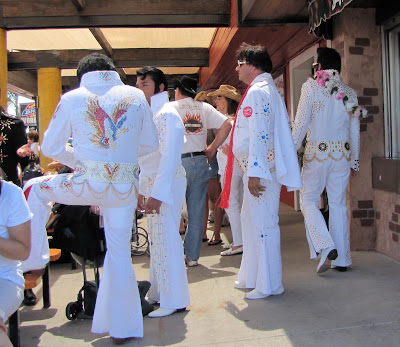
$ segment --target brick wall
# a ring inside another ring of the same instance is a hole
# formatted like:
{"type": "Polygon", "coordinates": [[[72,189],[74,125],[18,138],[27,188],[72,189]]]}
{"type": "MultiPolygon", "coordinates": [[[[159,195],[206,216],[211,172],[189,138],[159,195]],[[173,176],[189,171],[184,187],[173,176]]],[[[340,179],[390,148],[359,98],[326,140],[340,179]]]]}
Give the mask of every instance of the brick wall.
{"type": "Polygon", "coordinates": [[[361,136],[360,147],[360,173],[350,181],[347,192],[347,198],[350,208],[348,212],[350,227],[350,233],[351,249],[356,250],[365,250],[374,249],[400,261],[400,195],[378,190],[372,188],[372,168],[371,161],[372,157],[384,157],[384,130],[383,97],[382,47],[380,27],[375,25],[375,9],[347,8],[334,18],[334,39],[331,45],[338,50],[342,57],[342,79],[357,91],[359,104],[365,106],[368,111],[368,117],[360,121],[360,130],[361,136]]]}
{"type": "Polygon", "coordinates": [[[376,249],[377,231],[377,219],[381,216],[374,200],[374,190],[372,186],[372,179],[371,160],[373,156],[384,156],[384,127],[382,110],[383,100],[382,72],[381,63],[381,43],[380,28],[375,25],[375,9],[359,9],[347,8],[334,18],[334,39],[331,44],[342,56],[342,69],[341,76],[343,80],[356,90],[359,104],[366,107],[369,113],[367,118],[360,120],[360,171],[356,177],[351,179],[347,191],[347,198],[350,208],[348,212],[350,228],[350,242],[352,250],[367,250],[376,249]]]}

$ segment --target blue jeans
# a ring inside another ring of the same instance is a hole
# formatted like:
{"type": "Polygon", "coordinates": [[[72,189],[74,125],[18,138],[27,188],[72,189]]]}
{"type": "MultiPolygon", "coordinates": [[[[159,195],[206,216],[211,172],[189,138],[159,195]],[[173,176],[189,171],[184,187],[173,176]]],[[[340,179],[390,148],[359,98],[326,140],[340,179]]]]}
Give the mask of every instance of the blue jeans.
{"type": "Polygon", "coordinates": [[[182,164],[186,171],[187,184],[186,195],[186,199],[188,215],[188,224],[184,241],[184,249],[186,257],[192,260],[197,260],[199,259],[202,242],[202,238],[204,223],[204,210],[209,177],[210,175],[208,161],[205,156],[193,156],[195,157],[182,158],[182,164]]]}

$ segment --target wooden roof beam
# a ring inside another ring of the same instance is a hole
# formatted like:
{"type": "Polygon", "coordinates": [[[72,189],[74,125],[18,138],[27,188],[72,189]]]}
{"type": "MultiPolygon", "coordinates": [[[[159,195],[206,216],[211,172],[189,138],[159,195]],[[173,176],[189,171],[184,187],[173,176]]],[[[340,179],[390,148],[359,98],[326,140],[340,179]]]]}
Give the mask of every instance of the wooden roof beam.
{"type": "Polygon", "coordinates": [[[102,48],[104,52],[107,56],[111,57],[113,53],[113,50],[111,45],[108,41],[100,28],[89,28],[90,31],[102,48]]]}
{"type": "MultiPolygon", "coordinates": [[[[158,48],[154,49],[136,48],[134,49],[114,49],[111,57],[114,63],[117,68],[133,68],[148,65],[163,67],[201,67],[208,66],[209,62],[209,54],[207,48],[158,48]]],[[[65,69],[76,68],[79,61],[88,54],[103,51],[97,50],[53,50],[49,51],[30,51],[8,52],[8,68],[10,71],[23,70],[36,70],[42,57],[55,56],[58,68],[65,69]]]]}
{"type": "Polygon", "coordinates": [[[86,4],[86,0],[71,0],[72,4],[75,6],[78,11],[81,11],[85,8],[86,4]]]}
{"type": "Polygon", "coordinates": [[[77,0],[66,1],[62,0],[38,1],[32,7],[32,0],[15,0],[11,1],[0,1],[0,28],[9,29],[62,28],[74,28],[83,27],[87,28],[108,27],[213,27],[230,26],[231,0],[206,0],[198,1],[176,0],[154,0],[150,1],[136,0],[127,1],[123,0],[105,0],[87,1],[77,0]]]}

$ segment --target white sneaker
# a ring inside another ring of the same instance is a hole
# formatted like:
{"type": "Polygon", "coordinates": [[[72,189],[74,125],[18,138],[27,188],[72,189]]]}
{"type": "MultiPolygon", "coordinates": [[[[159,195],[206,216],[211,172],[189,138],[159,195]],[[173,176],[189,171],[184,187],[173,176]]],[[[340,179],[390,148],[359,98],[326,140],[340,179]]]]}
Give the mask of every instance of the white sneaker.
{"type": "Polygon", "coordinates": [[[259,292],[255,289],[253,289],[253,290],[245,294],[245,298],[252,300],[257,299],[261,299],[265,298],[269,296],[269,294],[264,294],[259,292]]]}
{"type": "Polygon", "coordinates": [[[196,260],[190,260],[189,258],[185,258],[185,262],[188,267],[191,267],[198,266],[198,261],[196,260]]]}
{"type": "Polygon", "coordinates": [[[271,295],[279,295],[283,293],[284,293],[284,288],[282,284],[279,288],[271,292],[271,295]]]}
{"type": "Polygon", "coordinates": [[[233,249],[231,248],[220,253],[222,257],[223,256],[229,256],[238,254],[242,254],[243,252],[243,246],[241,246],[235,249],[233,249]]]}
{"type": "Polygon", "coordinates": [[[235,281],[234,283],[234,287],[237,289],[246,289],[246,284],[245,282],[235,281]]]}

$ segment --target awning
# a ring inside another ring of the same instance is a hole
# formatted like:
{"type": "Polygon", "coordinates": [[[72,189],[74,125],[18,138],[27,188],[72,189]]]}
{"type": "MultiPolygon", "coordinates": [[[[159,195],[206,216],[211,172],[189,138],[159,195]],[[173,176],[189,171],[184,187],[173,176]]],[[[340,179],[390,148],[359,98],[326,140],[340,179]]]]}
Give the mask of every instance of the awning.
{"type": "Polygon", "coordinates": [[[309,33],[313,33],[317,27],[321,24],[322,21],[326,21],[334,15],[341,12],[352,0],[311,0],[308,5],[309,21],[309,33]]]}

